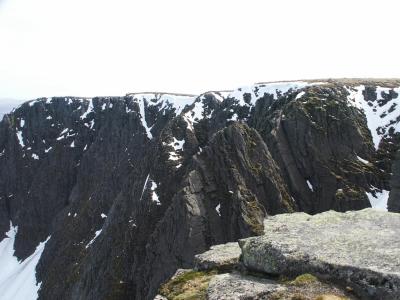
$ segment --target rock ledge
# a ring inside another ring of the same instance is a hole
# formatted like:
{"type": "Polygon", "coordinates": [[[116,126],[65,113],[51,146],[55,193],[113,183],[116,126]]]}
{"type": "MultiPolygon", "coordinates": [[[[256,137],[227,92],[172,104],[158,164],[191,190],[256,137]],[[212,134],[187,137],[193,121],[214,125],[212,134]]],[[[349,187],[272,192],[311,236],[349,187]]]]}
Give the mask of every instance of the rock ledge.
{"type": "Polygon", "coordinates": [[[359,211],[340,213],[331,211],[312,216],[302,213],[276,215],[265,220],[265,235],[246,239],[239,241],[242,251],[242,259],[246,268],[270,274],[292,275],[306,273],[312,273],[351,286],[361,297],[369,299],[400,299],[400,215],[371,209],[366,209],[359,211]]]}

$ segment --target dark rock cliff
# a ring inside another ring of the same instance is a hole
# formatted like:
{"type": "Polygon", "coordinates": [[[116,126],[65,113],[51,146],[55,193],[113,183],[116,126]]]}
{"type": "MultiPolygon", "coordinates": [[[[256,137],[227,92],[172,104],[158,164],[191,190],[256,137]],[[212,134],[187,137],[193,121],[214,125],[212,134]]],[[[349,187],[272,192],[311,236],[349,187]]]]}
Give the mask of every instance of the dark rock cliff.
{"type": "MultiPolygon", "coordinates": [[[[21,259],[28,257],[39,243],[50,237],[37,267],[37,281],[42,283],[39,293],[40,299],[151,299],[160,285],[179,268],[192,268],[194,255],[207,250],[211,245],[224,243],[262,233],[264,216],[287,212],[304,211],[311,214],[331,209],[342,211],[366,208],[383,199],[392,187],[396,192],[399,186],[395,155],[400,145],[396,126],[400,115],[396,110],[400,82],[342,81],[327,81],[322,83],[296,83],[259,84],[227,93],[209,92],[198,97],[181,95],[147,94],[87,99],[68,97],[35,100],[24,104],[5,116],[0,124],[0,235],[9,230],[10,221],[19,228],[15,243],[15,255],[21,259]],[[378,114],[379,124],[371,123],[378,114]],[[394,177],[390,178],[393,160],[394,177]]],[[[398,197],[390,195],[389,209],[398,210],[398,197]]]]}

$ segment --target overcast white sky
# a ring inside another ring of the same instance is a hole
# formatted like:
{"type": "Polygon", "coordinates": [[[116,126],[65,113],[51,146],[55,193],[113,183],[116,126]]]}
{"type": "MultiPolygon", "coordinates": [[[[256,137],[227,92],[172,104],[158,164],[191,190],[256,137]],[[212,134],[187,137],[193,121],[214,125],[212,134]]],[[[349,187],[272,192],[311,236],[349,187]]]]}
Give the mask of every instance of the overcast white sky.
{"type": "Polygon", "coordinates": [[[0,98],[30,99],[43,96],[62,95],[92,96],[99,95],[123,95],[129,92],[150,91],[161,91],[197,93],[209,90],[228,89],[261,81],[335,77],[400,77],[400,0],[363,1],[359,0],[291,0],[261,1],[207,0],[196,1],[184,0],[137,1],[129,0],[0,0],[0,98]]]}

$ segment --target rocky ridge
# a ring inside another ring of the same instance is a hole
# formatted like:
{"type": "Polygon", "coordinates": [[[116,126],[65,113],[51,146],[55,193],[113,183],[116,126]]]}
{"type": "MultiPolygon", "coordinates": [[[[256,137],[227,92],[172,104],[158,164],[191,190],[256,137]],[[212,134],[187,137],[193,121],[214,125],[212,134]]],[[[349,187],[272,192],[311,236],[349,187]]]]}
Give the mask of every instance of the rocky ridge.
{"type": "Polygon", "coordinates": [[[400,82],[395,80],[328,80],[304,82],[262,83],[228,92],[209,92],[199,96],[159,94],[129,94],[123,97],[100,97],[89,99],[70,97],[43,98],[25,103],[4,117],[0,125],[0,235],[10,231],[10,221],[17,231],[14,244],[15,256],[23,260],[33,253],[40,242],[47,241],[36,269],[36,280],[42,283],[38,293],[40,299],[152,299],[159,286],[179,268],[192,268],[195,256],[212,246],[264,233],[264,216],[299,211],[313,214],[331,209],[342,211],[373,206],[385,208],[387,200],[389,210],[398,211],[398,172],[396,155],[399,145],[397,123],[400,117],[397,108],[400,82]]]}

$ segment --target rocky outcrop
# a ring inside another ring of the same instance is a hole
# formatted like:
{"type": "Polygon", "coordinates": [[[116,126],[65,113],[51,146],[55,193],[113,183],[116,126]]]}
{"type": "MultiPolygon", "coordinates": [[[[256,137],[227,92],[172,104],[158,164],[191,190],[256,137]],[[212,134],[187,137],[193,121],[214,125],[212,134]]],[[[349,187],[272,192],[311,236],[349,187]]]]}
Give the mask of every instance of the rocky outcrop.
{"type": "Polygon", "coordinates": [[[362,299],[398,299],[400,295],[400,244],[398,240],[400,224],[400,215],[370,209],[366,209],[361,211],[341,213],[331,211],[312,216],[302,213],[277,215],[266,219],[265,224],[265,235],[239,241],[242,251],[242,260],[244,265],[251,270],[272,274],[293,275],[305,273],[311,273],[343,283],[352,287],[362,299]]]}
{"type": "Polygon", "coordinates": [[[210,281],[207,290],[207,299],[211,300],[224,299],[230,300],[239,299],[253,299],[257,300],[266,299],[271,299],[275,293],[283,293],[286,289],[275,281],[244,275],[227,273],[213,276],[210,281]]]}
{"type": "Polygon", "coordinates": [[[309,274],[304,274],[297,277],[293,280],[280,280],[264,278],[258,274],[258,277],[254,276],[237,273],[226,273],[213,276],[210,280],[206,292],[206,299],[211,300],[240,300],[244,299],[259,300],[269,299],[274,300],[291,300],[295,299],[308,300],[345,300],[356,299],[358,298],[350,293],[345,289],[334,284],[321,281],[309,274]]]}
{"type": "Polygon", "coordinates": [[[18,229],[15,244],[15,254],[21,261],[33,253],[40,242],[48,240],[36,270],[37,281],[42,282],[39,294],[40,299],[152,299],[160,285],[180,268],[193,268],[195,255],[208,250],[211,246],[236,241],[242,238],[263,234],[265,216],[302,211],[312,214],[331,209],[342,211],[365,208],[379,203],[384,209],[391,187],[394,191],[388,208],[395,210],[398,204],[396,170],[390,179],[390,169],[399,144],[396,123],[397,112],[394,100],[398,97],[399,81],[328,81],[321,82],[295,82],[258,84],[228,92],[210,92],[199,96],[158,94],[129,94],[123,97],[99,97],[91,99],[71,97],[43,98],[25,103],[4,117],[0,125],[0,237],[10,229],[10,220],[18,229]],[[371,116],[382,126],[370,125],[371,116]]]}
{"type": "Polygon", "coordinates": [[[241,300],[245,299],[258,300],[268,299],[275,300],[291,300],[295,299],[308,300],[345,300],[360,299],[349,290],[330,282],[322,281],[310,274],[303,274],[293,279],[286,278],[278,280],[261,274],[255,274],[251,275],[239,272],[225,273],[218,274],[216,270],[199,272],[194,270],[190,270],[173,278],[161,286],[160,293],[163,295],[157,295],[153,300],[176,300],[181,299],[212,300],[241,300]]]}
{"type": "Polygon", "coordinates": [[[197,261],[206,261],[206,264],[199,264],[198,270],[188,271],[192,276],[178,276],[166,283],[160,291],[169,299],[177,299],[186,291],[184,287],[193,286],[193,281],[203,278],[201,291],[195,288],[192,293],[198,292],[199,299],[361,299],[400,299],[400,245],[397,238],[399,233],[400,218],[398,214],[369,209],[342,213],[331,211],[312,216],[304,213],[283,214],[265,218],[265,233],[261,236],[239,240],[241,250],[239,255],[235,243],[214,246],[211,250],[196,256],[197,261]],[[227,270],[225,262],[235,262],[234,266],[227,270]],[[224,249],[228,251],[224,260],[224,249]]]}
{"type": "Polygon", "coordinates": [[[286,187],[278,169],[270,155],[266,146],[256,131],[243,124],[235,123],[216,133],[211,139],[208,146],[194,156],[182,183],[180,190],[173,196],[172,203],[156,227],[146,246],[146,262],[142,274],[143,281],[141,290],[145,290],[148,285],[151,290],[155,289],[176,270],[176,265],[186,268],[193,267],[193,256],[206,250],[212,245],[223,243],[262,233],[263,227],[263,222],[266,212],[272,213],[293,211],[295,206],[287,194],[286,187]]]}
{"type": "Polygon", "coordinates": [[[384,187],[385,181],[383,173],[372,165],[368,165],[353,157],[362,157],[369,161],[373,157],[374,151],[366,121],[356,108],[348,104],[345,88],[328,86],[312,86],[305,88],[303,92],[280,102],[274,102],[268,105],[261,98],[255,108],[256,112],[250,122],[261,134],[269,146],[272,155],[284,174],[292,196],[301,210],[310,213],[316,213],[332,209],[343,211],[351,209],[359,209],[367,207],[369,202],[365,190],[369,191],[369,186],[384,187]],[[266,109],[257,108],[268,106],[266,109]]]}
{"type": "Polygon", "coordinates": [[[229,270],[235,267],[239,263],[239,259],[241,254],[241,250],[237,242],[233,242],[231,243],[216,245],[212,246],[209,250],[203,253],[196,255],[194,259],[196,269],[201,270],[213,269],[214,268],[221,270],[229,270]]]}

